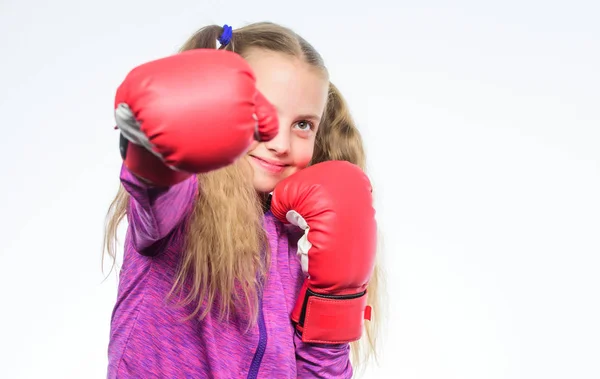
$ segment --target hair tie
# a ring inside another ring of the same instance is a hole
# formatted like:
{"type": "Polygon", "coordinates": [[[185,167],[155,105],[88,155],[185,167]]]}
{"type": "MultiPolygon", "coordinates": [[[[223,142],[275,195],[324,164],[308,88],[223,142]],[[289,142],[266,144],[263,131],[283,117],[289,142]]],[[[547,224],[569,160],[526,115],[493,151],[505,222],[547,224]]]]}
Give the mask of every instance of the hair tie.
{"type": "Polygon", "coordinates": [[[221,35],[218,38],[219,43],[224,47],[230,43],[232,37],[233,31],[232,27],[225,24],[223,27],[223,31],[221,35]]]}

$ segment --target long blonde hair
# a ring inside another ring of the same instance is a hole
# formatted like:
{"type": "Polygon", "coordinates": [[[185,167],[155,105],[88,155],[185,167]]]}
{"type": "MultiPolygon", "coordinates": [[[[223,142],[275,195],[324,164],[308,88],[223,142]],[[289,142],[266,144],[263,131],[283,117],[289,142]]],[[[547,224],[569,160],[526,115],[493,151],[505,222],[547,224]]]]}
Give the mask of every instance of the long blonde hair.
{"type": "MultiPolygon", "coordinates": [[[[268,271],[269,251],[264,258],[262,251],[268,245],[266,233],[263,227],[264,207],[252,184],[252,172],[244,158],[223,169],[198,175],[199,191],[187,228],[185,245],[179,270],[170,294],[179,293],[182,305],[192,304],[196,310],[189,317],[204,317],[213,307],[217,307],[221,316],[225,319],[237,309],[244,309],[251,324],[256,323],[258,312],[258,293],[268,271]],[[189,291],[184,293],[184,286],[186,282],[191,284],[189,291]]],[[[312,164],[330,160],[347,160],[365,169],[366,162],[362,140],[345,102],[337,88],[330,83],[328,100],[323,118],[317,133],[312,164]]],[[[327,70],[319,53],[305,40],[289,29],[272,23],[255,23],[233,31],[231,42],[223,48],[245,56],[250,48],[260,48],[296,57],[326,74],[327,70]]],[[[359,341],[351,343],[352,359],[355,369],[371,357],[375,357],[377,333],[379,322],[380,265],[376,264],[368,289],[368,302],[373,309],[373,319],[365,324],[365,336],[359,341]]],[[[116,258],[117,228],[126,214],[129,196],[121,185],[108,210],[104,243],[105,250],[115,263],[116,258]]],[[[217,48],[216,40],[224,30],[219,26],[207,26],[194,33],[179,51],[201,48],[217,48]]]]}

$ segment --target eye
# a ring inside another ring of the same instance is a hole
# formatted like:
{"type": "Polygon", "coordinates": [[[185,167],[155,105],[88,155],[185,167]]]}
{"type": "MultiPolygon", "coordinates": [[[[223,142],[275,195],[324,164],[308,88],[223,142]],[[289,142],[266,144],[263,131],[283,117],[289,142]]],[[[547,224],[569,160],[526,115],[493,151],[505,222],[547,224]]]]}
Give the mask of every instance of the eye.
{"type": "Polygon", "coordinates": [[[302,120],[304,121],[300,121],[295,124],[294,127],[296,127],[301,130],[304,131],[312,130],[314,127],[313,123],[309,122],[310,121],[302,120]]]}

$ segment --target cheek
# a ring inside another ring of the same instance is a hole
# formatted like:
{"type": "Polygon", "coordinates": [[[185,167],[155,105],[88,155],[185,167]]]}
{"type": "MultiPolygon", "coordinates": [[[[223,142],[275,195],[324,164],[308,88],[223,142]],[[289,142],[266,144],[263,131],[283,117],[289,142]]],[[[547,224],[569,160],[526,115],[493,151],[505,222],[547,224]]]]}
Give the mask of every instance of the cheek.
{"type": "Polygon", "coordinates": [[[254,140],[247,151],[247,154],[249,154],[251,153],[259,146],[260,142],[254,140]]]}
{"type": "Polygon", "coordinates": [[[312,158],[314,149],[314,141],[309,142],[307,141],[302,141],[306,142],[296,148],[293,155],[294,164],[297,168],[302,169],[308,166],[312,158]]]}

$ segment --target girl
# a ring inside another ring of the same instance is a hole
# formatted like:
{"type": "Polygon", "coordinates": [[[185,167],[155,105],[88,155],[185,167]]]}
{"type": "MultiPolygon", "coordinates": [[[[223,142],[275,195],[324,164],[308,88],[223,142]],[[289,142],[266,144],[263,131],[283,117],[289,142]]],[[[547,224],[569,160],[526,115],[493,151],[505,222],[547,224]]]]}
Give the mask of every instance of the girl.
{"type": "MultiPolygon", "coordinates": [[[[289,316],[303,308],[298,296],[308,296],[314,283],[307,283],[307,268],[302,254],[308,231],[285,224],[285,212],[277,218],[271,210],[271,192],[284,181],[317,167],[335,172],[318,165],[333,160],[348,161],[364,168],[365,160],[361,139],[339,92],[330,81],[321,57],[309,43],[287,28],[270,23],[256,23],[233,31],[228,27],[210,26],[199,30],[183,46],[180,54],[141,66],[132,71],[117,92],[116,116],[121,135],[121,153],[124,160],[120,176],[122,184],[108,211],[105,246],[114,263],[117,228],[121,220],[127,215],[128,225],[117,299],[111,322],[108,377],[113,378],[297,378],[351,378],[353,369],[349,359],[351,350],[355,366],[374,350],[378,270],[369,271],[368,303],[374,310],[375,320],[366,324],[363,339],[349,343],[336,340],[310,341],[297,318],[289,316]],[[256,135],[256,143],[247,144],[250,136],[256,135]],[[149,137],[148,128],[156,127],[156,132],[149,137]],[[358,343],[365,341],[367,346],[361,350],[358,343]]],[[[354,270],[372,266],[355,264],[354,270]]],[[[327,181],[328,173],[318,180],[327,181]]]]}

